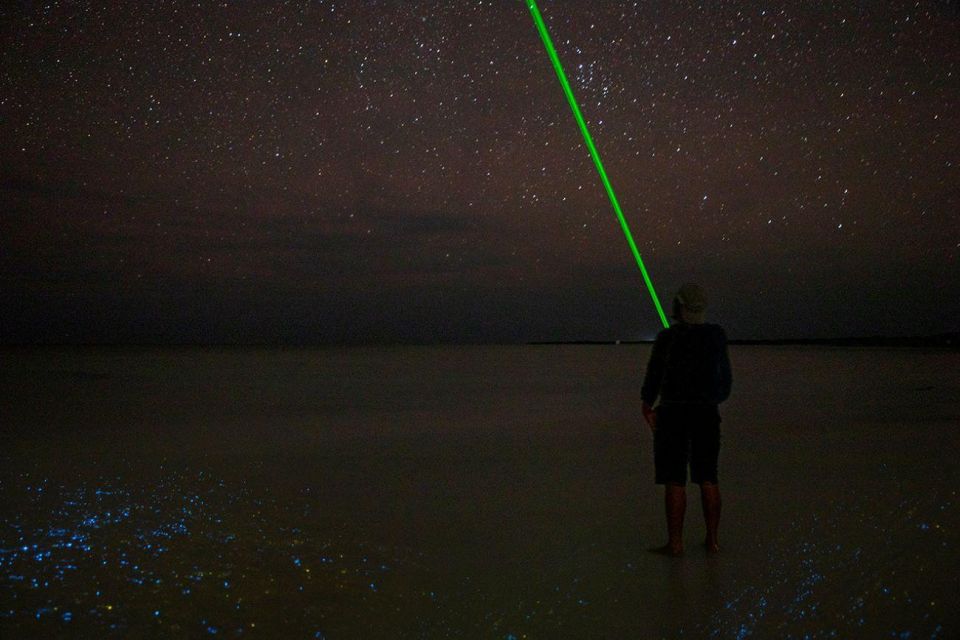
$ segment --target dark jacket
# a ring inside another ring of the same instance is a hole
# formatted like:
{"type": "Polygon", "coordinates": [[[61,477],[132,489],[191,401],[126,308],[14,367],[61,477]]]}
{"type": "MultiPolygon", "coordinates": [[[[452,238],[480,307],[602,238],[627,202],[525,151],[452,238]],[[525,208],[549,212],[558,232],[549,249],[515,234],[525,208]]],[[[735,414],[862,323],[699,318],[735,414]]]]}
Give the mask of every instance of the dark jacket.
{"type": "Polygon", "coordinates": [[[725,332],[719,325],[679,323],[660,332],[656,339],[647,368],[641,393],[643,401],[652,406],[659,396],[661,403],[707,404],[716,405],[728,398],[731,387],[731,372],[725,332]]]}

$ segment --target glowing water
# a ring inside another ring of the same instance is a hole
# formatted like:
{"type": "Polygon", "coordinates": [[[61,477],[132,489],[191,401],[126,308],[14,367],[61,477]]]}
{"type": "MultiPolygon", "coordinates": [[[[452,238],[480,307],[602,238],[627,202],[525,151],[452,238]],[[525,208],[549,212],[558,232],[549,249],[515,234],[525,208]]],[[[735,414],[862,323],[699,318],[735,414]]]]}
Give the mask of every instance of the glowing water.
{"type": "Polygon", "coordinates": [[[955,637],[960,630],[953,602],[960,582],[956,452],[960,443],[960,369],[957,354],[918,351],[734,347],[734,396],[724,410],[722,555],[708,560],[697,546],[703,532],[696,499],[689,500],[686,558],[673,561],[644,551],[663,540],[660,499],[651,482],[650,438],[640,420],[638,389],[648,347],[535,347],[266,350],[6,351],[0,354],[0,417],[4,434],[0,465],[0,637],[51,636],[237,635],[260,631],[266,637],[705,637],[955,637]]]}

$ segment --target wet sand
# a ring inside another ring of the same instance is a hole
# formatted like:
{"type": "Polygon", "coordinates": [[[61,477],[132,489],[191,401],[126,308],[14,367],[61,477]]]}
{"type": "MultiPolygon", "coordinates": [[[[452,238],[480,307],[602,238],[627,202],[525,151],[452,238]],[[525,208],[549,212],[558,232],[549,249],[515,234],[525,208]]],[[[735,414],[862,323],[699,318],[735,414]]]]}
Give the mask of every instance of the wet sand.
{"type": "Polygon", "coordinates": [[[940,351],[801,347],[733,347],[734,393],[722,410],[721,484],[724,500],[720,556],[708,557],[700,547],[704,531],[694,486],[690,488],[684,559],[664,558],[645,550],[664,541],[660,494],[654,486],[650,436],[639,414],[639,389],[647,345],[322,349],[5,349],[0,370],[0,637],[112,637],[525,638],[573,637],[948,638],[960,635],[960,619],[953,604],[960,582],[959,496],[960,354],[940,351]]]}

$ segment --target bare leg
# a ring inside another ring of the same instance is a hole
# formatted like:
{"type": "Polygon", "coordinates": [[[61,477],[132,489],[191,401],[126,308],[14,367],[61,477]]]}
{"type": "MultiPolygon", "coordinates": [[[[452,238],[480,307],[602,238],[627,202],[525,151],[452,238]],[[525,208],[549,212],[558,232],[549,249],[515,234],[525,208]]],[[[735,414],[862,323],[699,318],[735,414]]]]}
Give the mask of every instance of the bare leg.
{"type": "Polygon", "coordinates": [[[701,484],[701,496],[703,512],[706,526],[706,535],[705,546],[708,553],[715,553],[719,552],[719,545],[718,530],[721,511],[721,498],[718,485],[714,483],[709,483],[705,482],[701,484]]]}
{"type": "Polygon", "coordinates": [[[662,547],[651,549],[651,551],[672,556],[683,556],[683,543],[682,534],[684,517],[686,505],[686,494],[684,485],[666,484],[664,488],[665,504],[665,511],[668,533],[668,543],[662,547]]]}

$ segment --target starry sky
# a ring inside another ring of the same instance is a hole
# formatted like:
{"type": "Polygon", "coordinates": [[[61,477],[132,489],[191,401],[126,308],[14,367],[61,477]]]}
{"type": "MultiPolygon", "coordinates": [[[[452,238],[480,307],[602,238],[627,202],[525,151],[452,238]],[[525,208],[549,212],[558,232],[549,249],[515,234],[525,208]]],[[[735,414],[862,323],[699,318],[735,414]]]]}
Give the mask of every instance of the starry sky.
{"type": "MultiPolygon", "coordinates": [[[[483,342],[652,338],[661,326],[523,1],[58,2],[4,2],[0,19],[0,342],[306,343],[483,342]]],[[[664,306],[684,281],[700,282],[711,297],[710,317],[735,338],[919,335],[957,330],[960,314],[960,10],[956,2],[658,2],[541,0],[540,8],[664,306]]]]}

